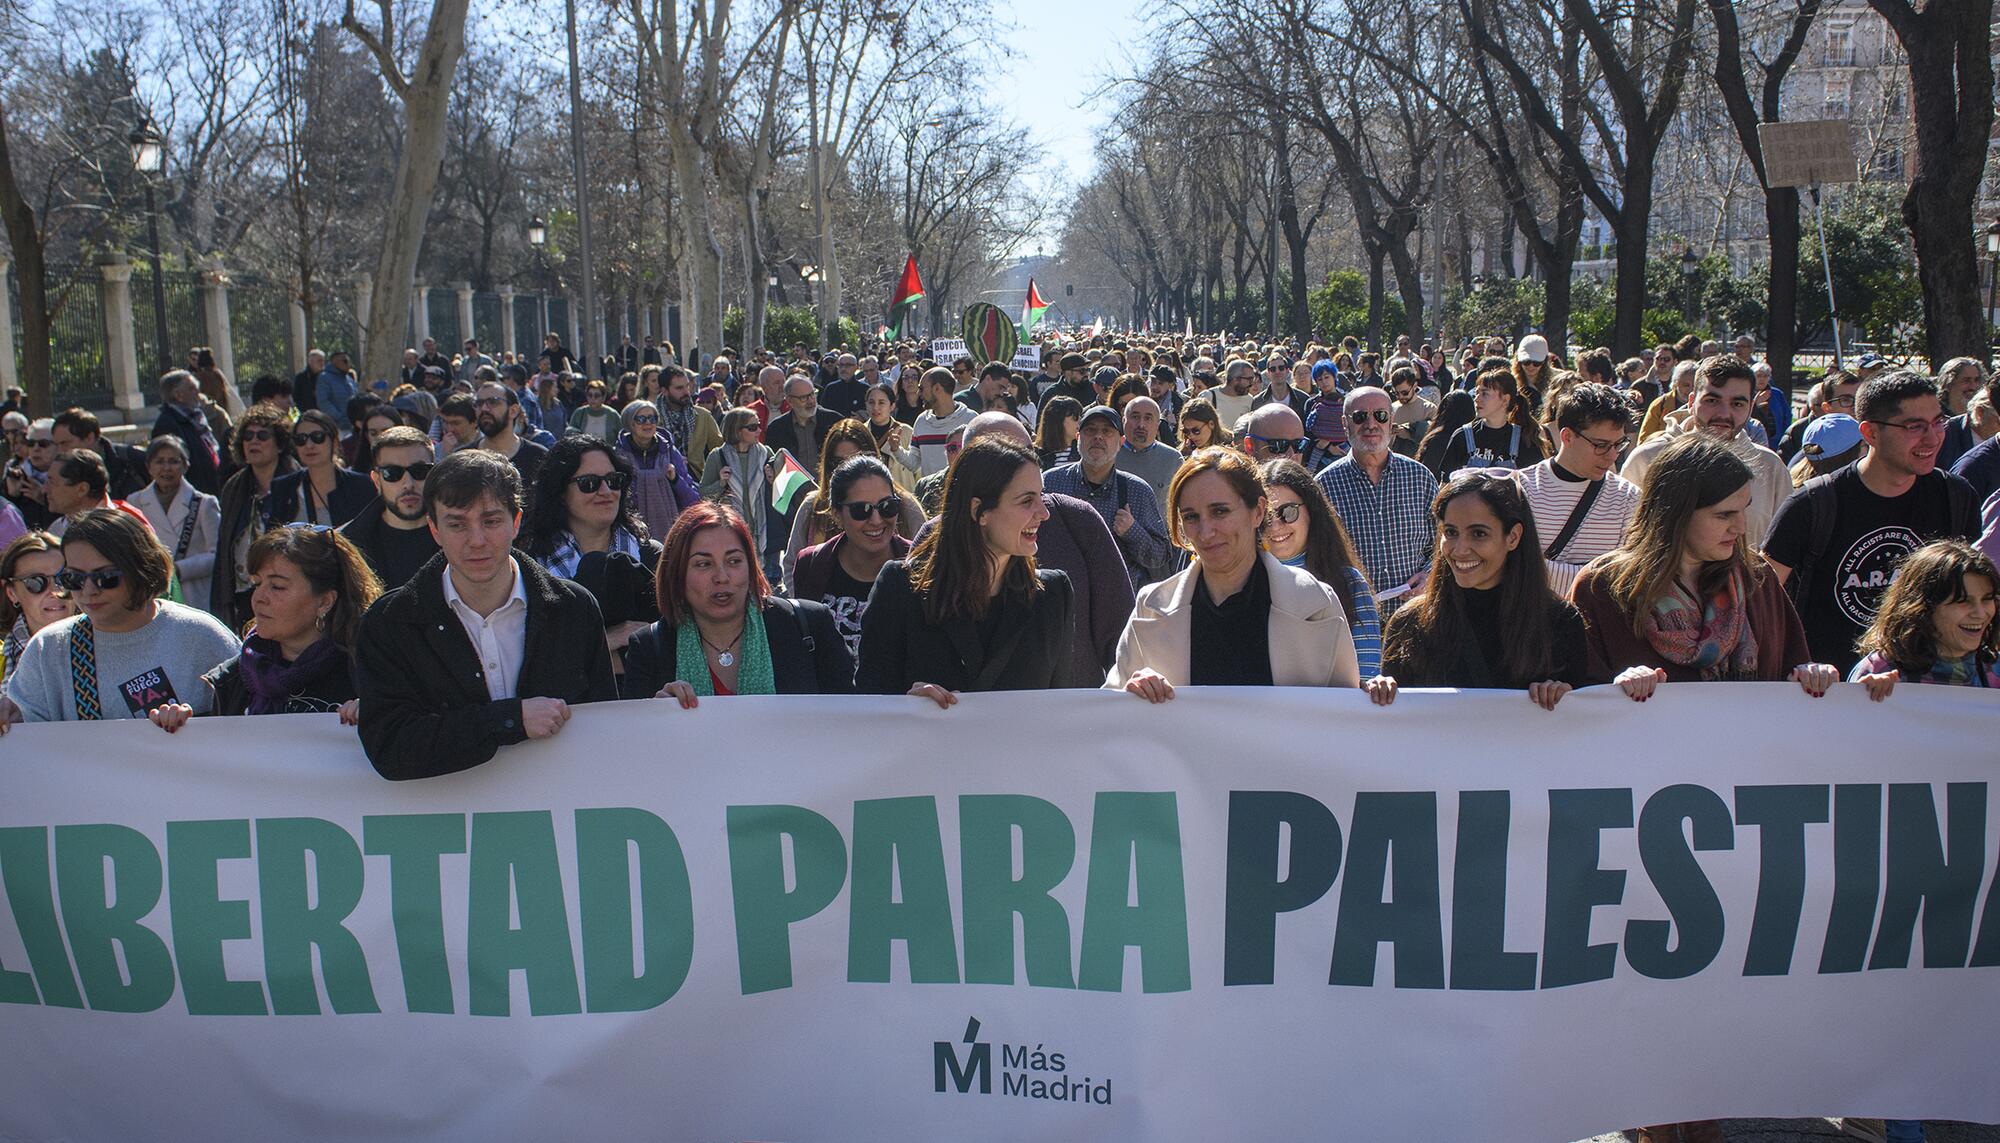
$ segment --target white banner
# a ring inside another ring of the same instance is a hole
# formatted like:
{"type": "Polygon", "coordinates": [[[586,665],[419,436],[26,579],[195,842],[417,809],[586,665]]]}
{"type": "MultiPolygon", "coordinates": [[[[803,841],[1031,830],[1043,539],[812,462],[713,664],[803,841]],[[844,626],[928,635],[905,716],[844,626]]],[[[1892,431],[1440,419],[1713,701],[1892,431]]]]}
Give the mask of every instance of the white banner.
{"type": "Polygon", "coordinates": [[[610,1138],[816,1140],[1572,1139],[1642,1123],[1715,1116],[1855,1115],[2000,1120],[1990,1047],[2000,1016],[2000,908],[1993,885],[1995,695],[1910,685],[1878,705],[1850,686],[1814,701],[1789,684],[1668,686],[1643,707],[1600,688],[1542,712],[1517,693],[1406,693],[1385,710],[1348,691],[1186,690],[1162,708],[1095,691],[968,696],[950,712],[913,699],[792,697],[586,706],[553,742],[522,745],[463,775],[395,785],[378,779],[333,716],[198,719],[172,738],[143,723],[17,727],[0,742],[0,1135],[9,1138],[610,1138]]]}
{"type": "Polygon", "coordinates": [[[966,342],[961,338],[950,338],[946,339],[934,339],[931,344],[931,358],[935,363],[948,367],[960,358],[969,357],[966,342]]]}
{"type": "Polygon", "coordinates": [[[1037,373],[1041,366],[1042,352],[1039,343],[1025,342],[1018,346],[1009,364],[1010,370],[1030,375],[1037,373]]]}

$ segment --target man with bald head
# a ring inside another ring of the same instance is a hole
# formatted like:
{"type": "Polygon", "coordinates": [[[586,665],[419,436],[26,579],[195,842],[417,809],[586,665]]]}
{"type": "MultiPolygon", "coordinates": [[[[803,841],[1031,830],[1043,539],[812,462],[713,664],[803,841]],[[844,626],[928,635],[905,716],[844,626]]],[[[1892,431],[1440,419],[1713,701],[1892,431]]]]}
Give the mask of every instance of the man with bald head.
{"type": "Polygon", "coordinates": [[[1324,468],[1316,479],[1348,531],[1378,600],[1394,601],[1422,587],[1429,571],[1435,531],[1431,505],[1439,489],[1438,480],[1423,463],[1391,451],[1392,402],[1388,393],[1377,386],[1357,387],[1344,401],[1350,448],[1349,454],[1324,468]]]}
{"type": "Polygon", "coordinates": [[[853,353],[842,353],[835,360],[835,378],[824,385],[819,394],[820,407],[841,419],[865,415],[861,411],[865,404],[867,385],[858,375],[859,361],[853,353]]]}
{"type": "Polygon", "coordinates": [[[1137,476],[1151,486],[1161,502],[1165,502],[1167,488],[1183,460],[1178,450],[1158,440],[1161,423],[1160,405],[1152,397],[1140,396],[1127,401],[1123,411],[1124,441],[1114,464],[1118,470],[1137,476]]]}
{"type": "MultiPolygon", "coordinates": [[[[1073,588],[1071,654],[1074,666],[1070,676],[1080,687],[1104,676],[1114,660],[1116,644],[1134,608],[1134,591],[1123,569],[1123,557],[1109,528],[1091,505],[1074,497],[1045,491],[1042,498],[1050,514],[1037,535],[1036,566],[1066,572],[1073,588]]],[[[965,426],[965,443],[991,434],[1033,447],[1025,426],[1012,414],[995,411],[980,414],[965,426]]],[[[934,526],[934,519],[918,535],[934,526]]]]}
{"type": "Polygon", "coordinates": [[[774,415],[765,430],[764,443],[774,451],[784,447],[810,473],[818,473],[819,449],[832,427],[842,418],[821,407],[811,377],[797,372],[784,380],[784,394],[789,414],[781,417],[774,415]]]}
{"type": "Polygon", "coordinates": [[[1275,459],[1301,459],[1309,443],[1305,438],[1304,424],[1298,414],[1287,404],[1273,403],[1257,408],[1242,418],[1239,445],[1260,463],[1275,459]]]}

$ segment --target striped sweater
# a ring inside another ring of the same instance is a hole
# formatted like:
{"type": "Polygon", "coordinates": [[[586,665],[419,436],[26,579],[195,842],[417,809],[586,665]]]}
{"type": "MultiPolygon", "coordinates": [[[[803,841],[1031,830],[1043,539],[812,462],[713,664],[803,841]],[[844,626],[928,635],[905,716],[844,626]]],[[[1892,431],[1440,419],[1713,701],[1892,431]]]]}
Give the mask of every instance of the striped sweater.
{"type": "MultiPolygon", "coordinates": [[[[1573,537],[1556,557],[1546,560],[1552,592],[1565,599],[1579,571],[1594,558],[1620,548],[1640,500],[1639,487],[1615,473],[1609,473],[1604,488],[1573,537]]],[[[1514,473],[1533,514],[1538,542],[1546,549],[1558,536],[1588,486],[1586,482],[1567,479],[1555,472],[1552,458],[1514,473]]]]}

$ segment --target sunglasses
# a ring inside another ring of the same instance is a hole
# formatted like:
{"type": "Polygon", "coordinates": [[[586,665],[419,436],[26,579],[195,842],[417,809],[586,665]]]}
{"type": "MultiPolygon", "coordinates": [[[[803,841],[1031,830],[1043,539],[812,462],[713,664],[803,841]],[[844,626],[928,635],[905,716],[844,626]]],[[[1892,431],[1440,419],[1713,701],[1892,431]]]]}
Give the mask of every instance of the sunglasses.
{"type": "Polygon", "coordinates": [[[30,448],[54,447],[55,442],[51,439],[47,439],[37,438],[28,440],[27,443],[30,448]]]}
{"type": "Polygon", "coordinates": [[[1392,413],[1388,410],[1375,409],[1373,410],[1357,410],[1349,413],[1348,418],[1352,424],[1359,426],[1367,424],[1371,417],[1377,424],[1385,424],[1390,421],[1392,413]]]}
{"type": "Polygon", "coordinates": [[[1296,438],[1276,439],[1263,437],[1252,434],[1245,434],[1247,439],[1261,443],[1273,454],[1284,455],[1296,452],[1302,454],[1311,446],[1311,440],[1304,438],[1296,438]]]}
{"type": "Polygon", "coordinates": [[[628,486],[631,478],[626,474],[619,471],[609,474],[587,474],[573,477],[571,481],[584,494],[593,494],[603,487],[608,487],[615,492],[623,492],[628,486]]]}
{"type": "Polygon", "coordinates": [[[640,414],[631,418],[632,425],[657,425],[659,422],[659,417],[649,414],[640,414]]]}
{"type": "Polygon", "coordinates": [[[901,497],[892,495],[873,502],[861,501],[849,502],[841,506],[850,519],[859,522],[865,521],[878,514],[886,521],[893,521],[900,517],[904,502],[901,497]]]}
{"type": "Polygon", "coordinates": [[[294,431],[294,443],[299,444],[325,445],[330,439],[330,434],[323,430],[315,430],[311,431],[294,431]]]}
{"type": "Polygon", "coordinates": [[[336,531],[336,527],[329,524],[318,524],[306,522],[290,522],[277,525],[272,530],[291,530],[302,531],[310,533],[330,535],[336,531]]]}
{"type": "Polygon", "coordinates": [[[57,578],[56,574],[40,573],[16,577],[6,581],[20,586],[27,594],[39,595],[48,591],[57,578]]]}
{"type": "Polygon", "coordinates": [[[250,441],[262,442],[274,440],[276,435],[271,429],[255,428],[241,430],[240,439],[250,441]]]}
{"type": "Polygon", "coordinates": [[[92,583],[100,590],[114,590],[122,584],[123,572],[116,567],[102,568],[88,572],[66,567],[54,574],[55,582],[65,590],[74,592],[82,589],[87,582],[92,583]]]}
{"type": "Polygon", "coordinates": [[[1269,514],[1270,518],[1278,522],[1289,524],[1297,522],[1304,510],[1304,504],[1293,502],[1271,508],[1269,514]]]}
{"type": "Polygon", "coordinates": [[[385,482],[392,483],[400,482],[407,476],[420,482],[426,479],[435,466],[429,462],[420,462],[409,465],[391,464],[378,465],[375,470],[385,482]]]}

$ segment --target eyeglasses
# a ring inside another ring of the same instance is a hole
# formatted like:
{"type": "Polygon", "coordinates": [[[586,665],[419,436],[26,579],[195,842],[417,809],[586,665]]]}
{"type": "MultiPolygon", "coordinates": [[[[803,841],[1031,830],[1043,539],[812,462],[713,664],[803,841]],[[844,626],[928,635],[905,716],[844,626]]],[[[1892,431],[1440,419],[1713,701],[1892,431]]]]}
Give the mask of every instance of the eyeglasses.
{"type": "Polygon", "coordinates": [[[272,430],[265,428],[246,428],[240,432],[239,439],[247,441],[262,442],[274,440],[276,435],[272,430]]]}
{"type": "Polygon", "coordinates": [[[1217,380],[1217,374],[1210,372],[1197,372],[1193,374],[1195,379],[1208,383],[1217,380]]]}
{"type": "Polygon", "coordinates": [[[892,495],[874,502],[860,501],[849,502],[842,505],[849,518],[858,522],[865,521],[878,514],[886,521],[898,519],[903,508],[903,498],[892,495]]]}
{"type": "Polygon", "coordinates": [[[508,403],[505,398],[500,397],[477,398],[474,405],[479,408],[496,407],[505,407],[508,403]]]}
{"type": "Polygon", "coordinates": [[[1262,444],[1270,453],[1278,455],[1286,455],[1294,452],[1304,453],[1311,443],[1307,438],[1294,438],[1274,439],[1246,433],[1245,438],[1262,444]]]}
{"type": "Polygon", "coordinates": [[[1389,410],[1380,409],[1350,411],[1347,415],[1351,423],[1358,426],[1367,424],[1371,417],[1377,424],[1385,424],[1390,421],[1392,415],[1389,410]]]}
{"type": "Polygon", "coordinates": [[[53,575],[56,583],[65,590],[74,592],[82,589],[87,582],[93,584],[100,590],[114,590],[122,584],[123,572],[115,566],[88,571],[65,567],[53,575]]]}
{"type": "Polygon", "coordinates": [[[53,439],[41,438],[34,438],[27,441],[28,447],[33,448],[53,447],[55,443],[53,439]]]}
{"type": "Polygon", "coordinates": [[[1268,514],[1269,518],[1278,522],[1289,524],[1297,522],[1304,510],[1304,504],[1296,502],[1292,502],[1271,508],[1268,514]]]}
{"type": "Polygon", "coordinates": [[[1607,441],[1599,441],[1577,431],[1576,436],[1588,444],[1597,455],[1604,456],[1612,454],[1624,444],[1623,437],[1607,441]]]}
{"type": "Polygon", "coordinates": [[[407,476],[420,482],[425,480],[436,465],[429,462],[420,462],[409,465],[391,464],[378,465],[375,470],[386,483],[399,483],[407,476]]]}
{"type": "Polygon", "coordinates": [[[1851,409],[1855,408],[1856,400],[1855,394],[1847,394],[1828,398],[1825,403],[1832,407],[1851,409]]]}
{"type": "Polygon", "coordinates": [[[626,474],[619,471],[608,474],[586,474],[573,477],[570,481],[584,494],[594,494],[604,487],[608,487],[615,492],[623,492],[628,486],[631,478],[626,474]]]}
{"type": "Polygon", "coordinates": [[[290,522],[278,525],[272,530],[285,530],[302,531],[310,533],[330,535],[337,530],[334,525],[326,524],[319,524],[307,522],[290,522]]]}
{"type": "Polygon", "coordinates": [[[1944,433],[1948,424],[1948,419],[1941,416],[1930,420],[1913,420],[1901,422],[1893,422],[1870,418],[1870,423],[1896,428],[1912,434],[1944,433]]]}
{"type": "Polygon", "coordinates": [[[47,592],[57,579],[57,574],[38,573],[24,576],[14,577],[10,580],[2,581],[20,586],[27,594],[38,595],[47,592]]]}
{"type": "Polygon", "coordinates": [[[323,430],[301,431],[294,432],[294,443],[301,444],[324,445],[330,440],[330,434],[323,430]]]}
{"type": "Polygon", "coordinates": [[[632,417],[630,422],[634,425],[656,425],[660,422],[657,416],[649,414],[640,414],[632,417]]]}

